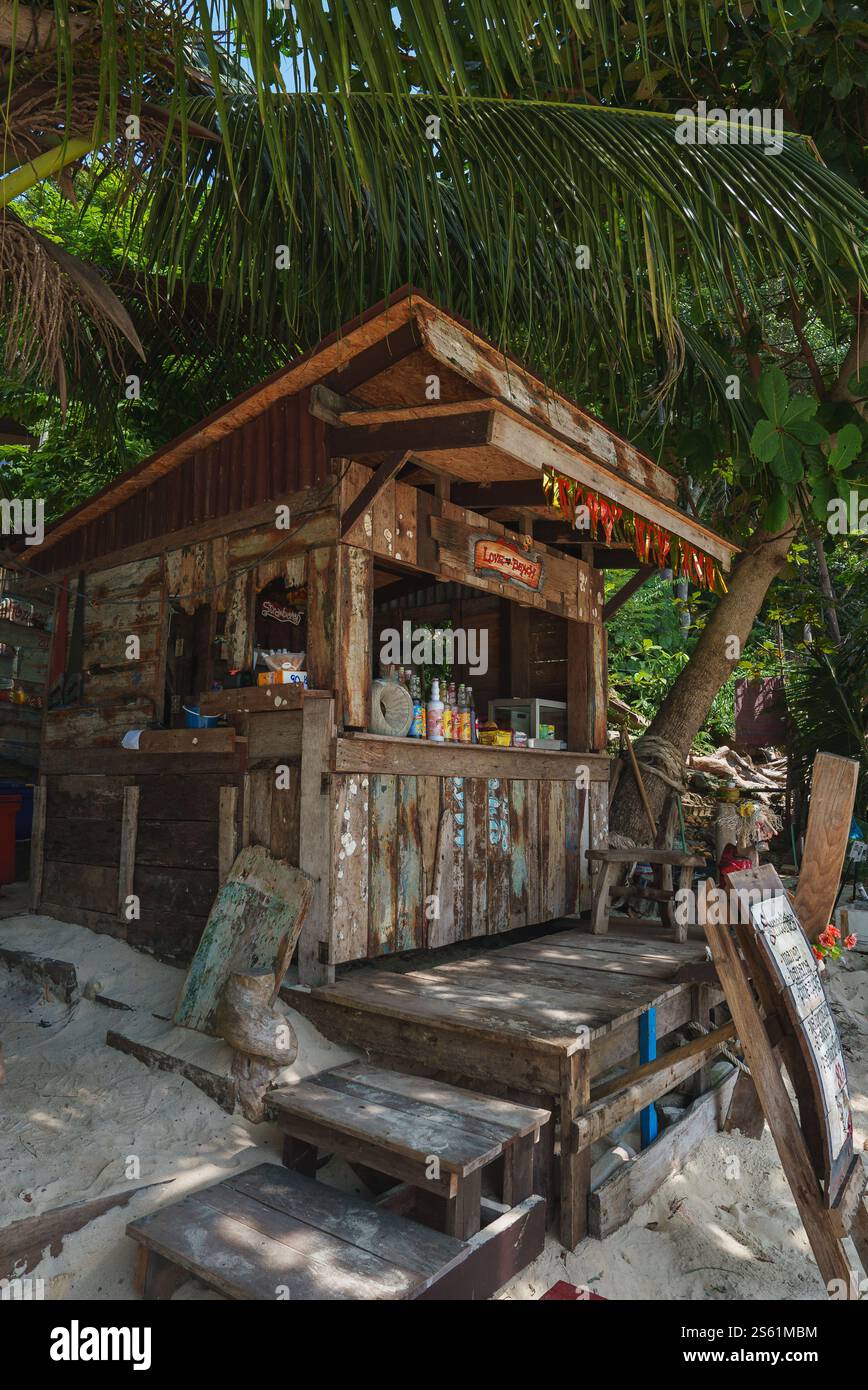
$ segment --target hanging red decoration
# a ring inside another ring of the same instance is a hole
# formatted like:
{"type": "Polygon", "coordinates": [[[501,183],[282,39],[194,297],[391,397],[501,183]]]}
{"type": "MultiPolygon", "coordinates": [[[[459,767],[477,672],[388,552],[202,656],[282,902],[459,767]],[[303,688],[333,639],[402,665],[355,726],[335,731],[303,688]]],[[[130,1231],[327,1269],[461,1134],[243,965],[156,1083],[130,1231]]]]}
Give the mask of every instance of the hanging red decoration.
{"type": "Polygon", "coordinates": [[[724,594],[728,591],[722,574],[713,558],[680,537],[674,536],[657,523],[647,521],[553,470],[543,469],[542,485],[546,499],[552,508],[563,513],[575,527],[578,506],[586,507],[591,535],[596,539],[598,527],[602,527],[608,545],[617,530],[629,541],[642,564],[653,562],[660,568],[671,568],[674,574],[684,577],[701,587],[724,594]]]}

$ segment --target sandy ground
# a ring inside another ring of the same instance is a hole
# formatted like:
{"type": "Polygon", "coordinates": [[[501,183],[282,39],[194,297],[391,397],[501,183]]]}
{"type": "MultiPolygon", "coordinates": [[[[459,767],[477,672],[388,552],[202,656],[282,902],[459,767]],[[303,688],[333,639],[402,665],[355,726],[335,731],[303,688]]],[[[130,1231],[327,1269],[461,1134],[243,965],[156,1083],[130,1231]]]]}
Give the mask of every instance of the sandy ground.
{"type": "MultiPolygon", "coordinates": [[[[74,962],[84,992],[101,993],[129,1007],[119,1011],[84,996],[71,1007],[44,999],[40,990],[0,967],[0,1028],[8,1079],[0,1091],[0,1227],[69,1203],[150,1185],[65,1240],[59,1255],[47,1254],[28,1277],[44,1281],[44,1298],[132,1299],[133,1246],[123,1233],[128,1221],[191,1191],[263,1161],[280,1161],[277,1131],[227,1115],[193,1084],[177,1075],[154,1071],[105,1044],[106,1029],[134,1025],[165,1031],[183,974],[107,937],[44,917],[14,914],[0,921],[0,945],[74,962]]],[[[535,1300],[559,1278],[587,1286],[611,1299],[810,1299],[826,1297],[767,1128],[760,1142],[723,1134],[708,1137],[682,1172],[670,1178],[625,1227],[604,1242],[588,1241],[568,1256],[550,1236],[545,1253],[499,1296],[535,1300]]],[[[834,970],[833,996],[848,1063],[857,1148],[864,1149],[868,1132],[868,942],[834,970]]],[[[284,1075],[289,1081],[356,1055],[324,1040],[303,1017],[289,1014],[299,1038],[299,1060],[284,1075]]],[[[175,1297],[214,1297],[192,1280],[175,1297]]],[[[359,1188],[335,1165],[334,1181],[359,1188]]]]}

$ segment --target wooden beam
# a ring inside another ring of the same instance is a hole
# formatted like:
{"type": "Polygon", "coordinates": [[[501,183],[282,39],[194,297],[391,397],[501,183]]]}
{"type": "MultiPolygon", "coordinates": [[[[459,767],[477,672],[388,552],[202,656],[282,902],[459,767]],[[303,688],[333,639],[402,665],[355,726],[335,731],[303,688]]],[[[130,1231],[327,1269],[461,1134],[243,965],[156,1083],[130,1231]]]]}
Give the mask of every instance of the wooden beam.
{"type": "Polygon", "coordinates": [[[603,611],[603,621],[607,622],[647,581],[653,574],[658,572],[655,566],[641,566],[636,572],[604,606],[603,611]]]}
{"type": "Polygon", "coordinates": [[[388,456],[379,466],[357,496],[349,505],[341,518],[340,529],[341,537],[345,537],[359,517],[372,506],[373,502],[382,490],[400,470],[410,456],[410,451],[397,451],[388,456]]]}
{"type": "MultiPolygon", "coordinates": [[[[367,348],[353,351],[348,342],[347,360],[323,378],[324,385],[337,392],[347,394],[364,382],[386,370],[419,349],[423,342],[414,319],[410,319],[367,348]]],[[[352,336],[361,338],[360,333],[352,336]]]]}
{"type": "Polygon", "coordinates": [[[583,1147],[601,1138],[615,1126],[644,1108],[700,1070],[721,1047],[736,1035],[735,1025],[731,1022],[711,1033],[694,1039],[689,1043],[666,1053],[632,1072],[602,1086],[594,1093],[591,1107],[575,1117],[575,1142],[578,1147],[583,1147]]]}
{"type": "Polygon", "coordinates": [[[322,420],[329,425],[338,426],[342,425],[343,421],[342,417],[347,411],[358,409],[358,404],[349,398],[340,394],[319,382],[311,388],[309,398],[309,411],[314,417],[322,420]]]}
{"type": "Polygon", "coordinates": [[[495,413],[476,411],[462,414],[452,414],[436,419],[411,419],[373,425],[348,426],[329,429],[327,436],[327,450],[331,457],[353,458],[398,451],[425,452],[477,447],[489,443],[495,413]]]}

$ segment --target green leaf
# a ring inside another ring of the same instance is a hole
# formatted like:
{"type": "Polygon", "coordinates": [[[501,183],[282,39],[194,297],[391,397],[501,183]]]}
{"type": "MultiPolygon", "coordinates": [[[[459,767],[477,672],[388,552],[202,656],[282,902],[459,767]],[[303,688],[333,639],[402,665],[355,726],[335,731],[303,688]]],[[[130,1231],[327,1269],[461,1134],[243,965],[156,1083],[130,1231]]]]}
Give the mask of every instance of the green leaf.
{"type": "Polygon", "coordinates": [[[794,397],[789,401],[783,413],[782,422],[788,427],[794,422],[811,418],[816,414],[819,404],[816,397],[802,395],[794,397]]]}
{"type": "Polygon", "coordinates": [[[762,373],[757,386],[757,396],[767,416],[776,425],[782,422],[789,397],[789,386],[783,371],[778,367],[772,367],[762,373]]]}
{"type": "Polygon", "coordinates": [[[828,436],[827,432],[820,423],[812,419],[808,419],[788,425],[788,433],[794,437],[801,445],[810,446],[818,445],[824,442],[828,436]]]}
{"type": "Polygon", "coordinates": [[[835,444],[830,452],[828,462],[831,469],[837,473],[843,472],[851,464],[858,454],[862,444],[862,437],[859,428],[851,422],[838,431],[835,444]]]}
{"type": "Polygon", "coordinates": [[[757,422],[751,437],[750,446],[753,452],[762,462],[769,463],[781,452],[782,446],[781,442],[782,436],[774,424],[769,419],[762,419],[757,422]]]}

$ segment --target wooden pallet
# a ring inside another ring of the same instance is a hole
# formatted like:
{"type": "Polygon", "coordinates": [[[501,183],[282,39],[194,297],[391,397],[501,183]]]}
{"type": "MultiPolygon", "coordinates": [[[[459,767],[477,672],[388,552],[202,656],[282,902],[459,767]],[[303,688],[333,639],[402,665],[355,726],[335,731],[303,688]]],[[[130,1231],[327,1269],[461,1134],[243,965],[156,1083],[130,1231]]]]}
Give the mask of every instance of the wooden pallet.
{"type": "Polygon", "coordinates": [[[263,1164],[128,1224],[127,1234],[140,1244],[135,1286],[145,1300],[167,1299],[191,1275],[230,1299],[280,1301],[433,1299],[475,1300],[488,1298],[543,1251],[546,1205],[541,1197],[530,1197],[467,1241],[428,1228],[360,1198],[329,1187],[275,1165],[263,1164]]]}
{"type": "Polygon", "coordinates": [[[321,1073],[267,1095],[268,1114],[293,1141],[285,1147],[284,1159],[289,1167],[300,1166],[312,1146],[322,1153],[337,1154],[442,1198],[446,1232],[467,1239],[481,1228],[481,1181],[483,1168],[503,1157],[503,1202],[510,1208],[533,1194],[534,1146],[550,1117],[549,1110],[514,1103],[364,1063],[353,1063],[321,1073]]]}

